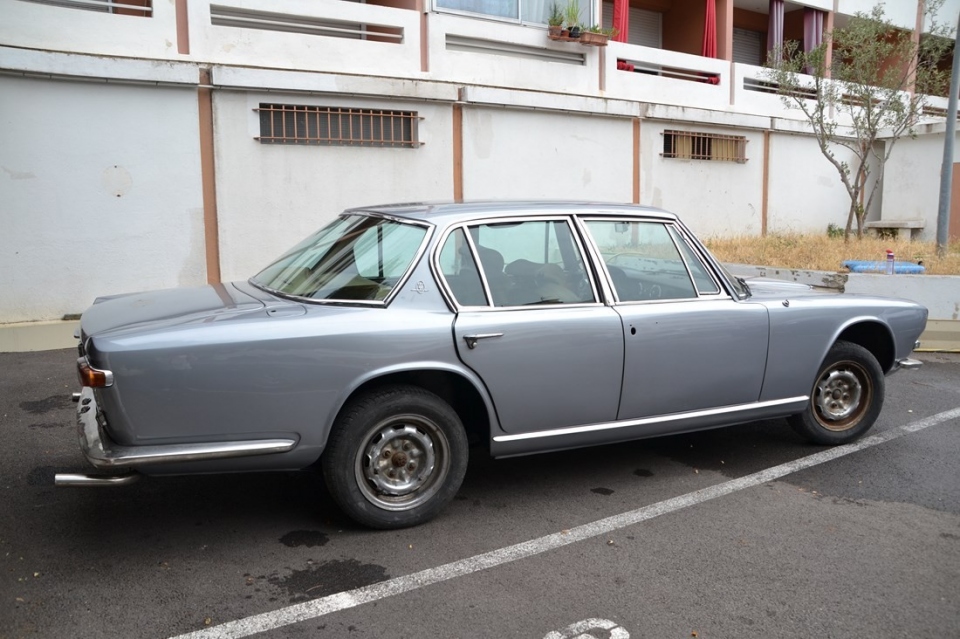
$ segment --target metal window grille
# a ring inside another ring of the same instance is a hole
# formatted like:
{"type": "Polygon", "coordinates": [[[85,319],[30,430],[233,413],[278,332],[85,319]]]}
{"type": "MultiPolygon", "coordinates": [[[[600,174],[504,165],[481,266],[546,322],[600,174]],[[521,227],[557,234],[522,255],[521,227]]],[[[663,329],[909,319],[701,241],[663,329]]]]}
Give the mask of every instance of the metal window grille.
{"type": "Polygon", "coordinates": [[[133,16],[152,17],[152,0],[22,0],[22,1],[53,6],[99,12],[133,16]]]}
{"type": "Polygon", "coordinates": [[[695,160],[724,161],[743,163],[747,161],[745,152],[747,140],[744,136],[735,136],[693,132],[669,130],[663,132],[663,151],[661,155],[666,158],[671,158],[695,160]]]}
{"type": "Polygon", "coordinates": [[[398,111],[300,105],[261,104],[258,109],[260,124],[260,136],[255,138],[265,144],[308,144],[334,146],[396,147],[414,148],[423,145],[418,139],[418,123],[421,118],[413,111],[398,111]]]}

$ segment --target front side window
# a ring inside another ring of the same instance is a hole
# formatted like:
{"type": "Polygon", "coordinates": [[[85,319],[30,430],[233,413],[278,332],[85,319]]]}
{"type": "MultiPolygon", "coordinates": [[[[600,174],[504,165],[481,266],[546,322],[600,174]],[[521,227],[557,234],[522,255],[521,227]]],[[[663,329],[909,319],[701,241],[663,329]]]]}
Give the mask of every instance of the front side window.
{"type": "Polygon", "coordinates": [[[623,302],[668,299],[697,298],[697,292],[684,262],[665,224],[659,222],[591,220],[585,223],[604,260],[618,299],[623,302]]]}
{"type": "Polygon", "coordinates": [[[562,220],[538,220],[521,222],[500,222],[470,226],[469,231],[494,307],[510,306],[569,304],[595,302],[595,296],[587,272],[581,250],[568,223],[562,220]]]}
{"type": "Polygon", "coordinates": [[[383,218],[353,215],[339,218],[299,244],[249,281],[255,285],[272,292],[308,299],[335,301],[381,301],[386,299],[410,268],[427,234],[427,228],[383,218]]]}

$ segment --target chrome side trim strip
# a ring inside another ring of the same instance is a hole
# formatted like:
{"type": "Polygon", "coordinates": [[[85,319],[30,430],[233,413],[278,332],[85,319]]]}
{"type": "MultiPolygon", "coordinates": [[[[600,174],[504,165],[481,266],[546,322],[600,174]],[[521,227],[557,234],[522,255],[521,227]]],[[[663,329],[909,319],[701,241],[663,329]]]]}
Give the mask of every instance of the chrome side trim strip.
{"type": "Polygon", "coordinates": [[[493,438],[495,442],[507,442],[569,435],[662,423],[695,419],[710,416],[759,410],[793,403],[806,402],[810,396],[798,396],[783,399],[728,406],[712,409],[670,414],[666,415],[572,427],[542,431],[497,436],[493,438]]]}

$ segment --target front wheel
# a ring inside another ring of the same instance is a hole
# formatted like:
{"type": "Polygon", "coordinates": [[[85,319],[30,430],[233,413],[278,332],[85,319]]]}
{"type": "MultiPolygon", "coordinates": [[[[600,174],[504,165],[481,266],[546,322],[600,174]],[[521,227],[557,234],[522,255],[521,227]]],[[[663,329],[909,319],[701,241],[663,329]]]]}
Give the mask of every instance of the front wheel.
{"type": "Polygon", "coordinates": [[[814,382],[808,407],[804,412],[789,417],[788,422],[798,434],[817,444],[836,445],[848,443],[858,438],[870,429],[880,414],[884,398],[884,378],[882,369],[874,356],[867,349],[853,343],[838,340],[829,351],[814,382]]]}
{"type": "Polygon", "coordinates": [[[333,498],[345,513],[361,524],[380,529],[404,528],[431,520],[455,495],[465,475],[468,455],[467,439],[459,417],[448,404],[434,394],[416,387],[399,385],[384,388],[365,395],[351,402],[335,423],[321,461],[324,478],[333,498]]]}

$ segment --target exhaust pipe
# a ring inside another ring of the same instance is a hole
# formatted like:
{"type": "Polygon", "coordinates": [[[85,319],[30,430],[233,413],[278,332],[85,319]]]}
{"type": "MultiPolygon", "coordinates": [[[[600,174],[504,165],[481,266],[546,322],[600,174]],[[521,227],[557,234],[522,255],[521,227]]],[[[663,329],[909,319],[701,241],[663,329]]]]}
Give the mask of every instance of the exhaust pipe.
{"type": "Polygon", "coordinates": [[[131,473],[116,475],[94,475],[82,473],[59,473],[55,475],[55,486],[114,486],[127,485],[135,482],[140,479],[140,474],[133,472],[131,473]]]}

